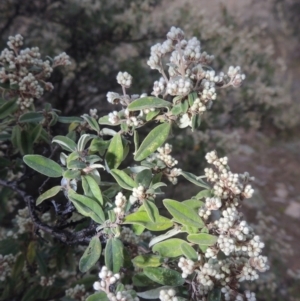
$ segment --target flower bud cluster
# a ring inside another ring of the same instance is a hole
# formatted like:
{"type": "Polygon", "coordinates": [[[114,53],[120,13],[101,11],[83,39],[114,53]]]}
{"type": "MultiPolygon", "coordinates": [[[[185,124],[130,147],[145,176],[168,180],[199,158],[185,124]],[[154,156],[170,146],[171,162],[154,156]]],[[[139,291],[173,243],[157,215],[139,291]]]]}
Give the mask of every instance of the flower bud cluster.
{"type": "Polygon", "coordinates": [[[16,258],[15,256],[11,254],[5,255],[4,256],[0,254],[0,281],[5,281],[7,277],[11,275],[11,272],[14,264],[16,260],[16,258]]]}
{"type": "Polygon", "coordinates": [[[129,200],[132,205],[139,201],[142,202],[146,199],[146,188],[141,185],[140,184],[137,188],[133,188],[132,193],[132,195],[130,195],[130,199],[129,200]]]}
{"type": "Polygon", "coordinates": [[[166,92],[170,95],[174,96],[179,95],[186,95],[191,91],[192,87],[192,81],[188,78],[183,78],[175,76],[176,77],[172,77],[167,84],[166,88],[166,92]]]}
{"type": "Polygon", "coordinates": [[[152,95],[156,96],[157,98],[160,95],[164,95],[166,90],[166,85],[167,85],[166,81],[162,76],[159,80],[154,82],[152,95]]]}
{"type": "Polygon", "coordinates": [[[44,93],[44,90],[50,91],[53,89],[53,85],[45,80],[50,77],[54,67],[61,65],[70,65],[69,57],[64,53],[54,58],[54,61],[51,67],[49,60],[44,61],[40,59],[41,55],[38,48],[36,47],[20,50],[20,48],[23,44],[23,37],[18,34],[14,37],[10,36],[7,44],[9,48],[5,48],[0,55],[0,79],[0,83],[9,83],[10,86],[15,85],[13,92],[14,96],[17,96],[17,103],[21,110],[25,110],[32,104],[35,99],[39,99],[44,93]]]}
{"type": "Polygon", "coordinates": [[[89,115],[94,118],[97,119],[98,117],[97,113],[97,109],[95,107],[94,109],[90,109],[89,111],[89,115]]]}
{"type": "Polygon", "coordinates": [[[162,301],[178,301],[178,298],[176,296],[176,291],[174,289],[170,289],[168,290],[160,290],[159,299],[162,301]]]}
{"type": "Polygon", "coordinates": [[[215,166],[215,170],[211,168],[205,168],[205,174],[208,181],[215,183],[213,188],[215,195],[223,199],[231,198],[233,203],[234,201],[237,205],[237,201],[247,198],[252,197],[254,191],[251,186],[247,182],[255,180],[251,176],[250,178],[248,173],[242,174],[235,174],[231,172],[228,165],[228,157],[218,158],[216,152],[212,151],[206,155],[207,162],[215,166]]]}
{"type": "Polygon", "coordinates": [[[53,276],[48,277],[42,276],[41,275],[40,281],[40,285],[46,287],[52,286],[55,280],[55,275],[53,276]]]}
{"type": "Polygon", "coordinates": [[[126,213],[124,212],[127,202],[127,200],[125,196],[120,192],[116,195],[115,199],[115,203],[116,207],[115,206],[114,211],[119,217],[119,215],[123,215],[126,213]]]}
{"type": "Polygon", "coordinates": [[[132,76],[127,72],[119,72],[117,76],[117,80],[118,84],[119,84],[124,87],[127,88],[129,88],[131,86],[132,82],[132,76]]]}
{"type": "Polygon", "coordinates": [[[153,238],[153,234],[151,232],[147,231],[146,231],[139,235],[136,235],[131,229],[127,227],[123,227],[121,231],[121,239],[129,244],[133,245],[137,245],[141,242],[144,242],[149,240],[153,238]]]}
{"type": "Polygon", "coordinates": [[[115,284],[119,281],[121,277],[119,273],[113,274],[113,272],[109,270],[106,266],[103,266],[99,274],[100,281],[98,281],[94,282],[93,287],[95,290],[100,291],[104,291],[107,295],[108,299],[111,301],[139,301],[139,300],[138,296],[137,298],[134,291],[129,290],[114,292],[111,291],[112,287],[110,286],[115,284]]]}
{"type": "Polygon", "coordinates": [[[231,66],[230,66],[227,74],[230,78],[230,84],[234,87],[240,87],[243,81],[246,77],[245,74],[241,74],[240,71],[241,70],[240,66],[235,67],[231,66]]]}
{"type": "Polygon", "coordinates": [[[186,277],[194,272],[194,267],[195,265],[193,261],[189,259],[187,259],[183,257],[182,256],[179,260],[178,265],[181,269],[182,271],[182,278],[188,278],[186,277]]]}
{"type": "Polygon", "coordinates": [[[171,156],[170,154],[172,151],[172,145],[171,145],[167,143],[162,147],[159,147],[157,150],[157,158],[164,162],[168,167],[173,167],[178,164],[178,161],[171,156]]]}
{"type": "Polygon", "coordinates": [[[226,286],[221,289],[222,294],[224,294],[224,297],[226,301],[256,301],[256,298],[255,293],[251,292],[247,290],[242,294],[238,293],[234,290],[233,290],[228,286],[226,286]]]}
{"type": "Polygon", "coordinates": [[[72,288],[67,289],[65,292],[66,297],[69,297],[76,300],[81,301],[85,301],[88,296],[88,293],[86,293],[86,290],[84,285],[82,284],[76,284],[76,286],[72,288]]]}
{"type": "Polygon", "coordinates": [[[94,289],[100,291],[106,291],[109,287],[111,285],[116,283],[121,278],[119,273],[113,274],[113,272],[109,270],[108,269],[106,266],[103,266],[99,274],[98,275],[100,279],[100,281],[96,281],[93,285],[94,289]]]}

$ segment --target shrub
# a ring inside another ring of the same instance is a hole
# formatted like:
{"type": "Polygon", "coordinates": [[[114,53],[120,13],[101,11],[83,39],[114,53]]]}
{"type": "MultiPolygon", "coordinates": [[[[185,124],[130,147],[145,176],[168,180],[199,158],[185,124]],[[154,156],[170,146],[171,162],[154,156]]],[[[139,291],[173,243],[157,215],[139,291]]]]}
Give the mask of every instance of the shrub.
{"type": "Polygon", "coordinates": [[[52,90],[52,85],[46,81],[55,67],[69,65],[69,59],[66,53],[41,61],[39,50],[35,48],[20,50],[24,39],[19,35],[9,38],[8,47],[2,51],[0,58],[1,67],[0,76],[3,93],[0,110],[2,151],[0,163],[3,168],[0,181],[2,198],[6,203],[6,223],[11,226],[9,211],[17,212],[11,204],[20,199],[24,204],[15,219],[16,231],[3,231],[8,237],[0,243],[1,267],[4,276],[1,280],[2,300],[17,298],[24,300],[135,300],[142,299],[179,300],[255,300],[255,293],[243,289],[241,283],[256,280],[259,273],[268,269],[267,258],[261,255],[264,244],[244,219],[240,209],[242,202],[253,194],[250,174],[235,174],[230,170],[227,157],[218,157],[216,151],[209,151],[205,157],[210,167],[205,168],[204,175],[197,175],[181,169],[178,161],[172,155],[172,145],[166,142],[173,129],[189,128],[193,131],[199,127],[203,115],[213,107],[219,89],[240,87],[245,77],[239,67],[230,66],[227,72],[216,73],[210,65],[214,57],[201,50],[200,43],[196,37],[187,40],[182,29],[172,27],[165,41],[152,46],[148,65],[160,73],[162,77],[154,82],[152,95],[128,95],[133,78],[128,72],[118,72],[117,79],[123,93],[107,92],[107,101],[122,108],[99,118],[95,109],[79,117],[63,117],[47,103],[42,111],[35,110],[34,101],[40,98],[45,90],[52,90]],[[163,199],[164,186],[176,185],[179,177],[183,177],[201,190],[186,200],[163,199]],[[68,133],[53,136],[54,126],[60,123],[69,124],[68,133]],[[77,261],[80,273],[88,273],[82,280],[76,280],[77,270],[77,261]],[[97,292],[88,297],[87,291],[92,283],[97,292]],[[34,192],[26,185],[34,180],[37,188],[34,192]],[[143,137],[142,129],[153,128],[143,137]],[[79,260],[78,254],[83,251],[81,246],[87,246],[79,260]],[[98,277],[94,278],[96,269],[100,270],[98,277]],[[128,166],[126,162],[131,160],[135,163],[128,166]]]}

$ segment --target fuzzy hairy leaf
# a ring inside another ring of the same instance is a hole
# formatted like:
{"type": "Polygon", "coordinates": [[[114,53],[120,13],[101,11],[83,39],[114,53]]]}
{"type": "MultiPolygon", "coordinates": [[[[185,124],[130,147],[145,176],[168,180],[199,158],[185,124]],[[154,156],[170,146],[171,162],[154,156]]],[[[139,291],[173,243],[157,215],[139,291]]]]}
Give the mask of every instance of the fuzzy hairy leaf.
{"type": "Polygon", "coordinates": [[[202,220],[198,214],[194,210],[183,204],[177,201],[168,199],[165,199],[163,202],[165,206],[176,221],[182,223],[180,224],[190,226],[194,227],[201,228],[205,225],[204,224],[202,220]]]}
{"type": "Polygon", "coordinates": [[[62,170],[61,166],[52,160],[44,157],[40,155],[27,155],[23,157],[24,162],[30,167],[40,173],[49,177],[61,177],[62,175],[63,170],[62,170]]]}
{"type": "Polygon", "coordinates": [[[114,272],[114,273],[118,273],[120,269],[123,265],[124,261],[123,247],[123,243],[119,239],[115,238],[110,238],[107,242],[105,250],[105,264],[108,268],[110,270],[114,272]]]}
{"type": "Polygon", "coordinates": [[[132,190],[134,188],[138,187],[138,185],[131,177],[127,175],[124,171],[116,169],[112,169],[111,172],[111,174],[115,179],[119,185],[123,188],[128,190],[132,190]]]}
{"type": "Polygon", "coordinates": [[[197,234],[191,234],[187,236],[187,240],[193,243],[195,243],[201,246],[210,246],[216,243],[217,241],[217,237],[206,233],[201,233],[197,234]]]}
{"type": "Polygon", "coordinates": [[[176,271],[169,269],[161,267],[148,267],[144,269],[144,274],[153,281],[163,285],[177,286],[182,285],[185,281],[186,280],[182,278],[180,273],[176,271]]]}
{"type": "Polygon", "coordinates": [[[162,257],[166,257],[170,258],[177,257],[183,254],[183,253],[180,247],[182,244],[186,243],[184,240],[176,238],[171,238],[156,244],[152,247],[153,252],[158,252],[162,257]]]}
{"type": "Polygon", "coordinates": [[[169,123],[164,123],[160,125],[159,125],[152,130],[146,137],[143,141],[136,153],[134,158],[136,161],[140,161],[144,159],[157,150],[157,148],[161,146],[166,140],[168,137],[171,128],[171,124],[169,123]]]}
{"type": "Polygon", "coordinates": [[[46,191],[42,194],[40,195],[36,201],[36,206],[40,205],[43,201],[50,198],[54,196],[61,190],[61,186],[55,186],[50,189],[46,191]]]}
{"type": "Polygon", "coordinates": [[[156,108],[161,108],[165,107],[167,108],[171,106],[171,103],[162,99],[155,97],[142,97],[144,98],[137,99],[132,102],[128,105],[128,110],[130,111],[134,111],[147,109],[156,108]]]}
{"type": "Polygon", "coordinates": [[[99,238],[95,236],[90,240],[89,244],[84,253],[80,259],[79,264],[79,270],[83,273],[87,272],[90,269],[94,266],[99,259],[101,254],[102,248],[99,238]]]}
{"type": "Polygon", "coordinates": [[[108,148],[105,158],[109,168],[111,169],[118,168],[118,167],[121,163],[123,160],[123,152],[124,152],[122,140],[121,135],[120,133],[117,133],[112,139],[108,148]]]}

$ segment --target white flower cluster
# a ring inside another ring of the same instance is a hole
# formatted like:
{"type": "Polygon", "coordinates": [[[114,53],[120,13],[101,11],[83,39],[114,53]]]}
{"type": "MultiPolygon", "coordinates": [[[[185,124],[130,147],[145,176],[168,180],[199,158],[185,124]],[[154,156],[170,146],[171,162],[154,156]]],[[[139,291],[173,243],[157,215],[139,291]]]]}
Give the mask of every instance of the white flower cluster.
{"type": "Polygon", "coordinates": [[[45,287],[50,286],[52,286],[55,280],[55,275],[53,276],[48,277],[42,276],[41,275],[40,284],[40,285],[45,287]]]}
{"type": "Polygon", "coordinates": [[[157,149],[158,155],[157,153],[157,158],[161,160],[169,167],[173,167],[178,164],[178,161],[171,156],[170,154],[172,151],[172,145],[171,145],[167,143],[162,147],[160,147],[157,149]]]}
{"type": "Polygon", "coordinates": [[[142,202],[145,198],[146,200],[146,195],[145,191],[146,191],[144,187],[141,185],[140,184],[137,188],[133,188],[132,193],[130,196],[129,200],[132,205],[139,201],[141,201],[142,202]]]}
{"type": "MultiPolygon", "coordinates": [[[[165,96],[168,94],[174,96],[186,96],[192,91],[197,92],[198,97],[188,110],[192,115],[197,114],[201,114],[211,107],[213,100],[217,98],[216,87],[226,87],[232,85],[235,87],[240,86],[246,75],[240,74],[240,67],[231,67],[226,76],[223,72],[218,74],[210,67],[208,71],[207,65],[212,61],[214,57],[209,55],[205,52],[201,52],[201,47],[200,42],[196,37],[186,40],[184,32],[179,28],[172,27],[167,35],[167,40],[162,43],[159,43],[151,47],[151,52],[150,57],[147,63],[152,69],[157,69],[163,76],[159,81],[155,81],[152,94],[156,96],[162,95],[165,96]],[[164,70],[163,59],[167,54],[170,56],[168,64],[167,62],[169,79],[164,70]]],[[[185,127],[191,124],[185,123],[185,127]]]]}
{"type": "Polygon", "coordinates": [[[103,266],[101,270],[98,275],[101,280],[100,281],[96,281],[93,285],[94,289],[99,291],[103,290],[105,291],[110,285],[115,284],[119,279],[120,281],[120,275],[119,273],[113,274],[113,272],[109,270],[108,269],[106,266],[103,266]]]}
{"type": "Polygon", "coordinates": [[[232,203],[238,201],[243,199],[252,197],[254,191],[251,186],[247,183],[254,180],[254,178],[250,177],[248,173],[242,174],[235,174],[231,172],[228,165],[228,157],[218,158],[216,152],[212,151],[205,156],[207,162],[215,166],[216,170],[209,168],[205,168],[205,173],[207,180],[214,183],[214,191],[215,195],[223,199],[231,198],[232,203]]]}
{"type": "Polygon", "coordinates": [[[146,159],[149,163],[153,163],[155,164],[157,169],[163,170],[163,173],[173,185],[177,184],[178,180],[178,176],[180,176],[182,170],[178,168],[173,167],[178,164],[178,161],[173,157],[169,154],[172,152],[172,145],[166,143],[163,147],[159,147],[156,152],[152,154],[146,159]]]}
{"type": "Polygon", "coordinates": [[[119,281],[121,277],[119,273],[113,274],[113,272],[109,270],[106,266],[103,266],[99,274],[100,281],[96,281],[93,285],[93,288],[98,291],[104,291],[107,295],[108,299],[111,301],[139,301],[139,298],[133,295],[132,291],[128,290],[116,292],[111,292],[111,286],[119,281]]]}
{"type": "Polygon", "coordinates": [[[115,206],[114,211],[118,217],[119,216],[124,215],[125,212],[124,212],[127,202],[127,200],[125,196],[120,192],[116,195],[115,199],[115,203],[116,207],[115,206]]]}
{"type": "Polygon", "coordinates": [[[170,289],[168,290],[160,290],[159,299],[162,301],[178,301],[178,298],[176,296],[176,291],[174,289],[170,289]]]}
{"type": "Polygon", "coordinates": [[[187,259],[183,257],[182,256],[179,260],[178,265],[182,270],[182,278],[188,278],[186,277],[194,272],[194,267],[195,265],[193,261],[189,259],[187,259]]]}
{"type": "Polygon", "coordinates": [[[119,72],[117,75],[117,80],[118,84],[119,84],[124,87],[127,88],[129,88],[131,86],[132,82],[132,76],[127,72],[119,72]]]}
{"type": "Polygon", "coordinates": [[[228,301],[256,301],[256,298],[255,293],[248,291],[248,290],[244,292],[244,294],[237,293],[228,286],[221,288],[221,291],[224,295],[225,300],[228,301]]]}
{"type": "Polygon", "coordinates": [[[23,37],[18,34],[14,37],[10,36],[7,44],[9,48],[5,48],[0,55],[0,79],[0,83],[9,83],[10,86],[15,85],[13,92],[17,95],[17,103],[22,111],[27,108],[33,103],[34,99],[39,99],[43,94],[45,90],[51,91],[53,89],[53,85],[49,82],[44,81],[51,75],[53,68],[59,65],[66,65],[70,64],[68,56],[64,53],[54,58],[53,66],[50,66],[50,60],[43,61],[38,48],[36,47],[20,50],[20,48],[23,44],[23,37]]]}
{"type": "Polygon", "coordinates": [[[8,47],[13,50],[16,49],[20,48],[23,44],[23,37],[19,34],[15,35],[17,36],[11,36],[7,39],[9,40],[7,43],[8,47]]]}
{"type": "Polygon", "coordinates": [[[80,301],[85,301],[88,296],[88,293],[86,293],[86,290],[84,285],[82,284],[76,284],[75,287],[67,289],[65,292],[65,296],[80,301]]]}
{"type": "Polygon", "coordinates": [[[71,65],[70,57],[64,52],[60,54],[59,55],[54,57],[53,62],[54,60],[53,67],[60,66],[64,66],[71,65]]]}
{"type": "Polygon", "coordinates": [[[89,111],[89,115],[94,118],[97,119],[98,117],[97,113],[97,109],[95,107],[94,109],[90,109],[89,111]]]}
{"type": "Polygon", "coordinates": [[[16,257],[15,256],[11,254],[5,255],[4,256],[0,254],[0,281],[5,281],[7,277],[11,275],[11,270],[12,272],[13,265],[16,259],[16,257]]]}
{"type": "Polygon", "coordinates": [[[241,70],[240,66],[235,67],[231,66],[230,66],[227,74],[230,78],[230,83],[233,87],[237,87],[241,86],[241,85],[243,81],[246,77],[245,74],[241,74],[240,71],[241,70]]]}

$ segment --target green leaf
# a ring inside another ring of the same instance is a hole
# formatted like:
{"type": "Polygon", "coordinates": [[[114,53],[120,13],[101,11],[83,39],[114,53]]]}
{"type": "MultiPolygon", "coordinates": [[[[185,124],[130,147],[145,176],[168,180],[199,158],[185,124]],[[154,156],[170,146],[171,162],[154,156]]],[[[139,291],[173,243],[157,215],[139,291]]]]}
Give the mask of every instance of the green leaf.
{"type": "Polygon", "coordinates": [[[196,114],[197,115],[193,115],[192,118],[192,131],[193,131],[198,128],[200,127],[201,123],[201,119],[200,115],[196,114]]]}
{"type": "Polygon", "coordinates": [[[191,173],[187,172],[180,171],[182,172],[180,174],[189,181],[194,184],[198,186],[202,187],[206,189],[211,189],[211,187],[198,177],[191,173]]]}
{"type": "Polygon", "coordinates": [[[79,160],[75,160],[69,161],[67,158],[67,168],[72,169],[83,169],[87,167],[87,164],[79,160]]]}
{"type": "Polygon", "coordinates": [[[99,138],[94,138],[91,143],[89,147],[89,153],[93,153],[96,152],[103,156],[105,152],[109,145],[109,141],[104,141],[103,139],[99,138]]]}
{"type": "Polygon", "coordinates": [[[143,141],[135,155],[134,159],[137,161],[140,161],[144,159],[157,150],[157,148],[161,146],[166,140],[168,137],[171,128],[171,124],[169,123],[164,123],[154,128],[147,136],[143,141]]]}
{"type": "Polygon", "coordinates": [[[23,161],[30,167],[40,173],[49,177],[61,177],[62,175],[63,170],[62,170],[61,166],[52,160],[44,157],[40,155],[27,155],[23,157],[23,161]]]}
{"type": "Polygon", "coordinates": [[[166,199],[163,202],[165,206],[173,217],[174,217],[176,221],[184,225],[200,228],[201,228],[205,225],[200,217],[194,210],[183,204],[174,200],[166,199]]]}
{"type": "Polygon", "coordinates": [[[21,273],[25,264],[25,257],[23,253],[20,253],[17,258],[13,267],[12,273],[12,277],[16,279],[17,279],[17,278],[21,273]]]}
{"type": "Polygon", "coordinates": [[[153,281],[163,285],[178,286],[183,285],[185,281],[186,280],[182,278],[180,273],[176,271],[167,268],[159,267],[148,267],[144,269],[144,274],[153,281]]]}
{"type": "Polygon", "coordinates": [[[189,106],[192,106],[193,105],[196,98],[198,98],[198,96],[196,92],[193,92],[189,94],[188,97],[189,106]]]}
{"type": "Polygon", "coordinates": [[[3,104],[0,107],[0,119],[3,119],[12,113],[14,113],[18,108],[18,103],[17,105],[16,100],[10,100],[12,101],[7,101],[3,104]]]}
{"type": "Polygon", "coordinates": [[[158,236],[153,237],[149,243],[149,247],[151,247],[156,244],[160,242],[176,235],[182,232],[181,229],[176,229],[174,228],[163,234],[158,236]]]}
{"type": "Polygon", "coordinates": [[[26,254],[26,258],[29,264],[32,265],[35,260],[36,255],[37,243],[36,241],[30,241],[29,245],[28,245],[26,254]]]}
{"type": "Polygon", "coordinates": [[[194,248],[187,243],[184,243],[180,245],[180,247],[182,251],[182,252],[185,256],[187,258],[191,260],[196,261],[198,260],[198,255],[194,248]]]}
{"type": "Polygon", "coordinates": [[[132,227],[132,231],[137,235],[140,235],[144,232],[145,228],[145,227],[135,224],[134,224],[130,227],[132,227]]]}
{"type": "Polygon", "coordinates": [[[76,122],[74,123],[79,123],[83,120],[79,117],[71,117],[59,116],[58,118],[58,122],[65,123],[71,123],[76,122]]]}
{"type": "Polygon", "coordinates": [[[210,189],[206,189],[201,191],[193,198],[198,199],[202,199],[208,197],[212,197],[213,195],[213,191],[210,189]]]}
{"type": "Polygon", "coordinates": [[[115,179],[119,185],[123,188],[128,190],[132,190],[134,188],[138,187],[138,184],[129,176],[123,171],[116,169],[112,169],[111,172],[111,174],[115,179]]]}
{"type": "Polygon", "coordinates": [[[76,143],[72,140],[69,138],[65,136],[55,136],[52,141],[52,143],[56,143],[58,144],[65,150],[72,152],[76,151],[77,147],[76,143]]]}
{"type": "Polygon", "coordinates": [[[102,125],[116,125],[120,124],[120,122],[116,124],[112,124],[109,122],[109,118],[108,116],[104,116],[100,118],[99,117],[98,123],[102,125]]]}
{"type": "Polygon", "coordinates": [[[141,272],[133,275],[132,280],[134,286],[139,287],[143,287],[147,286],[147,287],[155,285],[155,282],[154,282],[150,279],[142,272],[141,272]]]}
{"type": "Polygon", "coordinates": [[[217,241],[218,238],[215,236],[205,233],[200,233],[198,234],[191,234],[187,236],[187,240],[193,243],[197,244],[201,246],[210,246],[214,245],[217,241]]]}
{"type": "Polygon", "coordinates": [[[92,139],[93,139],[93,136],[89,134],[83,134],[79,139],[77,145],[77,150],[80,152],[84,151],[87,143],[92,139]]]}
{"type": "Polygon", "coordinates": [[[37,125],[31,130],[30,135],[31,136],[30,139],[32,142],[33,143],[35,143],[39,138],[41,134],[42,130],[42,126],[43,125],[39,124],[37,125]]]}
{"type": "Polygon", "coordinates": [[[87,301],[109,301],[109,300],[106,293],[102,291],[103,292],[99,292],[95,293],[94,294],[89,296],[86,300],[87,301]]]}
{"type": "Polygon", "coordinates": [[[40,205],[43,201],[50,198],[54,196],[61,190],[61,186],[55,186],[50,189],[46,191],[42,194],[40,195],[36,201],[36,206],[40,205]]]}
{"type": "Polygon", "coordinates": [[[151,111],[148,113],[147,113],[146,117],[146,121],[150,121],[151,120],[159,114],[161,112],[158,110],[154,110],[156,111],[151,111]]]}
{"type": "Polygon", "coordinates": [[[140,268],[149,267],[157,267],[161,265],[164,262],[164,258],[159,256],[153,255],[137,255],[132,261],[135,266],[140,268]]]}
{"type": "Polygon", "coordinates": [[[69,179],[75,179],[79,178],[81,174],[80,170],[72,170],[70,169],[63,172],[63,177],[69,179]]]}
{"type": "Polygon", "coordinates": [[[136,183],[145,187],[149,187],[150,184],[152,180],[152,174],[151,170],[147,169],[144,169],[136,175],[135,180],[136,183]]]}
{"type": "Polygon", "coordinates": [[[70,199],[78,211],[80,213],[85,216],[87,216],[91,218],[96,222],[100,224],[102,224],[105,220],[104,212],[103,211],[101,207],[97,202],[90,198],[76,193],[71,189],[69,189],[68,194],[69,199],[70,199]]]}
{"type": "Polygon", "coordinates": [[[34,112],[29,112],[20,116],[19,121],[21,123],[37,123],[43,120],[44,118],[43,114],[42,113],[34,112]]]}
{"type": "Polygon", "coordinates": [[[143,204],[146,211],[149,217],[152,222],[156,222],[156,218],[159,217],[159,211],[154,202],[153,202],[149,200],[144,200],[143,204]]]}
{"type": "Polygon", "coordinates": [[[186,99],[182,102],[181,103],[181,108],[183,113],[187,113],[188,107],[189,109],[189,104],[187,99],[186,99]]]}
{"type": "Polygon", "coordinates": [[[143,226],[149,230],[152,231],[162,231],[167,229],[173,226],[173,222],[165,217],[161,216],[156,217],[156,221],[152,222],[147,213],[147,212],[143,211],[139,211],[137,212],[136,212],[126,216],[124,221],[123,224],[137,224],[143,226]]]}
{"type": "Polygon", "coordinates": [[[129,104],[128,106],[128,110],[130,111],[134,111],[147,109],[156,108],[161,108],[165,107],[167,108],[171,106],[171,103],[162,99],[155,97],[142,97],[144,98],[137,99],[129,104]]]}
{"type": "Polygon", "coordinates": [[[24,129],[24,130],[18,132],[19,135],[17,137],[17,143],[19,150],[22,155],[30,154],[33,153],[33,141],[30,132],[24,129]]]}
{"type": "Polygon", "coordinates": [[[176,116],[182,113],[182,110],[181,103],[174,105],[171,111],[172,114],[176,116]]]}
{"type": "Polygon", "coordinates": [[[111,140],[110,144],[107,151],[106,156],[105,158],[110,169],[118,168],[118,167],[121,163],[123,159],[123,146],[122,139],[120,133],[117,133],[111,140]]]}
{"type": "Polygon", "coordinates": [[[181,203],[189,207],[190,208],[197,210],[197,209],[201,208],[204,204],[204,202],[194,199],[189,199],[191,200],[186,200],[181,203]]]}
{"type": "Polygon", "coordinates": [[[98,133],[100,132],[100,128],[99,125],[95,119],[95,118],[92,117],[86,114],[85,114],[81,116],[89,125],[92,129],[98,133]]]}
{"type": "Polygon", "coordinates": [[[88,175],[86,175],[81,177],[82,181],[82,185],[86,196],[87,196],[94,199],[102,205],[103,205],[103,199],[101,191],[99,186],[95,180],[94,179],[94,178],[88,175]]]}
{"type": "Polygon", "coordinates": [[[160,291],[162,290],[166,290],[173,289],[173,287],[171,286],[163,286],[161,287],[160,287],[143,292],[138,292],[137,295],[138,296],[141,298],[146,299],[159,299],[160,291]]]}
{"type": "Polygon", "coordinates": [[[157,252],[163,257],[168,257],[172,258],[177,257],[183,254],[183,253],[180,247],[183,243],[187,243],[184,240],[176,238],[172,238],[167,240],[166,240],[156,244],[152,247],[153,252],[157,252]]]}
{"type": "Polygon", "coordinates": [[[83,273],[87,272],[89,270],[96,264],[99,259],[101,254],[102,248],[99,238],[100,237],[95,236],[90,240],[89,245],[80,259],[79,264],[79,270],[83,273]]]}
{"type": "Polygon", "coordinates": [[[105,265],[107,266],[109,270],[113,271],[113,273],[118,273],[123,265],[124,261],[123,246],[123,244],[119,239],[115,238],[110,238],[107,242],[105,250],[105,265]]]}

